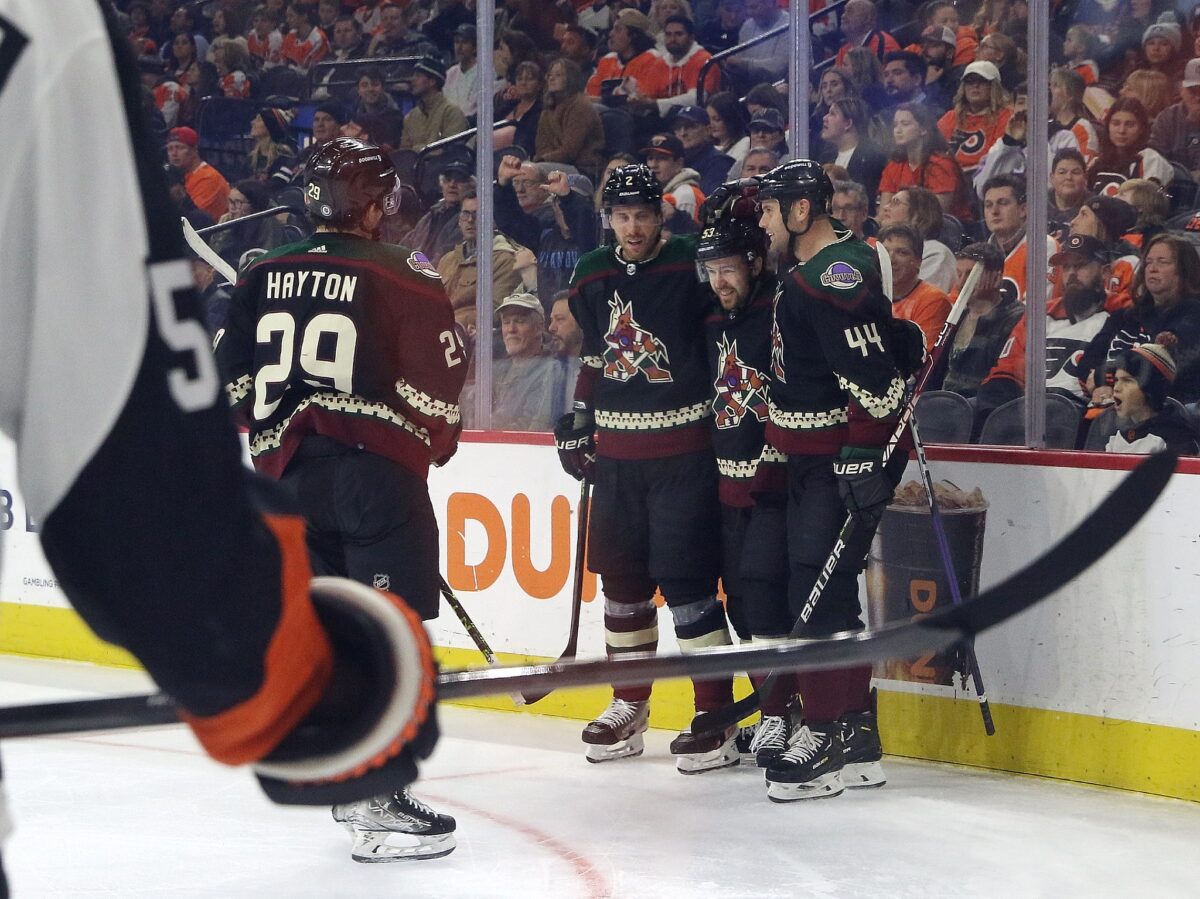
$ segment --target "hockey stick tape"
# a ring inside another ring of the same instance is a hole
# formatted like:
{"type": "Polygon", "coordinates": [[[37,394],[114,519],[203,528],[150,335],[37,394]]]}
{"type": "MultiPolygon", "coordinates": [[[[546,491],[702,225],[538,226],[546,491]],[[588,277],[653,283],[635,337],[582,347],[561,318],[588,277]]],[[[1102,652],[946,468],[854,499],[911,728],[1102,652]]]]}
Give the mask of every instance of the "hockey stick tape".
{"type": "Polygon", "coordinates": [[[190,248],[205,262],[213,268],[232,286],[236,285],[238,279],[237,272],[209,246],[202,236],[198,234],[189,221],[185,218],[181,218],[181,224],[183,231],[183,235],[190,248]]]}
{"type": "Polygon", "coordinates": [[[261,762],[253,766],[258,775],[285,781],[314,782],[343,780],[380,766],[395,756],[404,745],[412,740],[425,720],[433,698],[433,671],[432,652],[422,624],[415,612],[394,602],[384,594],[363,584],[339,577],[317,577],[311,581],[310,592],[367,614],[392,649],[396,675],[390,700],[369,732],[349,746],[334,752],[286,762],[261,762]]]}

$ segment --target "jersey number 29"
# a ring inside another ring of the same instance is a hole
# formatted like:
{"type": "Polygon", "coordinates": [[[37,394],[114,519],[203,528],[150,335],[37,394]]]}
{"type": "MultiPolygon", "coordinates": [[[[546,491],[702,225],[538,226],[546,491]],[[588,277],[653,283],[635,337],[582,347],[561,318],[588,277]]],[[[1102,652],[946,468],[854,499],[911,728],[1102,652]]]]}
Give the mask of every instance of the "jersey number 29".
{"type": "Polygon", "coordinates": [[[357,332],[354,322],[347,316],[336,313],[321,313],[314,316],[303,326],[298,356],[296,352],[297,322],[289,312],[270,312],[260,318],[257,325],[256,339],[259,344],[273,344],[276,334],[280,335],[280,349],[278,361],[260,365],[255,377],[253,414],[256,420],[265,420],[276,410],[282,398],[283,390],[277,389],[291,380],[294,365],[298,363],[303,382],[314,387],[331,387],[339,393],[352,394],[357,332]]]}

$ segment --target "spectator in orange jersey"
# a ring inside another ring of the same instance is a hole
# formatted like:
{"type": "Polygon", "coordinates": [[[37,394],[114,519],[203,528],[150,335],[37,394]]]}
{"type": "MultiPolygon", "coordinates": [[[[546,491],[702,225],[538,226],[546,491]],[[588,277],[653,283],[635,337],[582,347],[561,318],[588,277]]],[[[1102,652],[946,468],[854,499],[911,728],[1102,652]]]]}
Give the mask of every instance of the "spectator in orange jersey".
{"type": "Polygon", "coordinates": [[[261,4],[254,10],[251,29],[247,36],[248,51],[260,70],[267,70],[283,64],[282,49],[283,35],[279,28],[279,12],[261,4]]]}
{"type": "MultiPolygon", "coordinates": [[[[954,68],[962,67],[975,60],[979,41],[975,29],[971,26],[960,22],[958,10],[952,0],[932,0],[921,7],[922,12],[926,17],[923,36],[933,30],[949,28],[955,36],[954,54],[949,67],[954,68]]],[[[906,48],[919,53],[920,47],[911,46],[906,48]]]]}
{"type": "Polygon", "coordinates": [[[845,40],[837,54],[835,64],[841,67],[849,50],[859,46],[868,48],[882,61],[887,53],[901,48],[892,35],[876,27],[877,13],[875,4],[870,0],[849,0],[843,11],[840,24],[845,40]]]}
{"type": "Polygon", "coordinates": [[[965,200],[962,175],[957,165],[947,152],[948,146],[935,125],[935,111],[924,105],[916,103],[902,103],[896,109],[893,119],[893,154],[881,177],[879,204],[886,204],[896,192],[911,186],[925,187],[933,192],[944,210],[952,213],[961,220],[973,219],[972,210],[965,200]]]}
{"type": "MultiPolygon", "coordinates": [[[[665,117],[672,105],[688,106],[695,103],[701,70],[712,54],[695,41],[695,25],[687,16],[673,15],[666,19],[662,34],[664,49],[661,55],[668,67],[668,89],[665,97],[658,100],[658,113],[665,117]]],[[[720,68],[714,64],[705,77],[704,94],[709,97],[720,88],[720,68]]]]}
{"type": "Polygon", "coordinates": [[[330,52],[329,40],[325,33],[315,26],[313,8],[299,4],[289,6],[285,15],[290,30],[284,37],[281,52],[283,58],[290,67],[301,74],[306,74],[312,66],[324,59],[330,52]]]}
{"type": "Polygon", "coordinates": [[[655,51],[655,40],[650,32],[650,20],[637,9],[622,9],[618,15],[609,36],[610,52],[599,60],[595,72],[588,82],[586,92],[595,99],[602,96],[602,82],[620,78],[621,83],[614,93],[628,96],[631,102],[658,100],[666,96],[669,88],[669,67],[655,51]]]}
{"type": "MultiPolygon", "coordinates": [[[[1026,302],[1027,292],[1026,258],[1028,253],[1026,227],[1027,211],[1025,177],[1016,175],[1003,175],[991,179],[983,188],[983,219],[990,235],[988,243],[1001,251],[1005,255],[1003,291],[1021,303],[1026,302]]],[[[1047,259],[1058,250],[1057,241],[1047,235],[1046,239],[1047,259]]],[[[1052,292],[1051,301],[1060,292],[1056,289],[1052,292]]]]}
{"type": "Polygon", "coordinates": [[[944,224],[943,212],[935,195],[927,189],[914,186],[895,193],[886,205],[880,204],[877,215],[880,226],[905,224],[914,228],[923,240],[923,255],[918,277],[937,288],[947,292],[953,287],[956,279],[956,266],[954,254],[949,247],[938,239],[944,224]]]}
{"type": "Polygon", "coordinates": [[[185,189],[193,204],[216,221],[228,210],[229,184],[219,171],[200,158],[198,147],[198,136],[196,131],[187,127],[176,127],[169,132],[166,147],[169,164],[183,175],[185,189]]]}
{"type": "Polygon", "coordinates": [[[1013,113],[1012,99],[1001,83],[998,69],[991,62],[977,61],[967,66],[954,99],[954,107],[939,120],[938,129],[949,144],[955,160],[966,177],[972,176],[991,147],[1004,133],[1009,120],[1013,113]]]}
{"type": "Polygon", "coordinates": [[[946,293],[920,279],[919,272],[923,251],[923,240],[915,229],[907,225],[891,225],[881,230],[877,238],[888,253],[891,263],[893,282],[893,317],[913,321],[923,330],[927,350],[931,348],[950,312],[951,304],[946,293]]]}
{"type": "Polygon", "coordinates": [[[249,56],[244,39],[223,37],[214,39],[211,49],[212,61],[217,74],[220,93],[227,98],[244,99],[251,97],[252,85],[247,72],[249,65],[249,56]]]}

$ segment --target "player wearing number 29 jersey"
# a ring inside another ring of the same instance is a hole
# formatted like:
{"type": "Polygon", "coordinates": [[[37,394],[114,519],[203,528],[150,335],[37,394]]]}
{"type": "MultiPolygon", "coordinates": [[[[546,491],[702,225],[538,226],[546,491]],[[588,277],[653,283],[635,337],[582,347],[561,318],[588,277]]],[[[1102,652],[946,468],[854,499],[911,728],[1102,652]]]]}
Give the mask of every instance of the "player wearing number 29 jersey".
{"type": "Polygon", "coordinates": [[[216,351],[231,402],[244,411],[250,428],[250,449],[257,469],[279,478],[305,437],[319,434],[392,460],[423,479],[430,463],[441,464],[453,454],[461,428],[458,400],[467,369],[463,346],[455,330],[453,314],[436,268],[419,252],[340,232],[319,232],[304,241],[282,247],[260,258],[237,282],[226,327],[217,333],[216,351]]]}

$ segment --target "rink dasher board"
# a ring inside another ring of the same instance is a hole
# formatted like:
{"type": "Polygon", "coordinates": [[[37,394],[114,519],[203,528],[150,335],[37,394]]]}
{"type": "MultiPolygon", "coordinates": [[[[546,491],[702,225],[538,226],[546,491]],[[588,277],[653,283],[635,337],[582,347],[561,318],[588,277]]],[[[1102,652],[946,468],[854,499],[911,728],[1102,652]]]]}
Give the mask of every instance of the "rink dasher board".
{"type": "MultiPolygon", "coordinates": [[[[1157,735],[1166,740],[1163,755],[1196,736],[1194,759],[1200,750],[1200,655],[1200,607],[1190,601],[1200,583],[1200,478],[1181,472],[1143,522],[1112,553],[1051,600],[978,641],[977,651],[991,702],[1001,708],[996,722],[1037,732],[1066,728],[1059,736],[1087,748],[1116,735],[1114,725],[1136,724],[1143,747],[1157,735]]],[[[552,658],[562,649],[568,618],[577,483],[560,471],[554,449],[540,436],[503,435],[500,442],[467,439],[447,468],[431,472],[429,488],[441,530],[441,569],[494,650],[506,661],[552,658]]],[[[932,460],[934,478],[950,480],[968,492],[978,486],[988,502],[978,580],[984,589],[1039,554],[1092,509],[1122,477],[1123,471],[1058,465],[967,462],[961,449],[952,461],[932,460]]],[[[880,715],[897,718],[889,751],[1068,777],[1179,795],[1174,779],[1153,756],[1132,773],[1094,748],[1094,764],[1084,760],[1073,770],[1059,770],[1050,747],[1018,748],[1011,739],[985,744],[969,696],[951,687],[884,680],[880,715]],[[927,733],[930,719],[940,729],[966,730],[952,739],[927,733]]],[[[0,651],[128,665],[128,657],[92,637],[70,611],[39,551],[35,522],[28,522],[16,483],[11,444],[0,442],[0,527],[4,571],[0,579],[0,651]]],[[[459,666],[481,661],[453,615],[444,613],[430,628],[446,665],[459,666]]],[[[597,657],[603,653],[602,614],[594,576],[586,581],[580,655],[597,657]]],[[[686,721],[691,697],[687,684],[657,686],[654,724],[676,728],[686,721]]],[[[587,718],[603,703],[603,690],[554,697],[533,710],[587,718]]],[[[674,645],[670,616],[664,612],[659,621],[663,651],[674,645]]],[[[905,480],[918,476],[911,462],[905,480]]]]}

